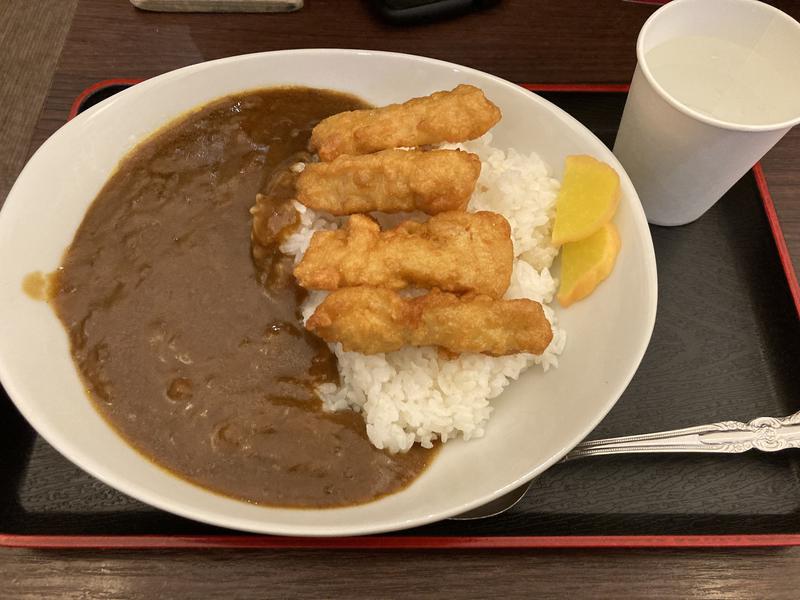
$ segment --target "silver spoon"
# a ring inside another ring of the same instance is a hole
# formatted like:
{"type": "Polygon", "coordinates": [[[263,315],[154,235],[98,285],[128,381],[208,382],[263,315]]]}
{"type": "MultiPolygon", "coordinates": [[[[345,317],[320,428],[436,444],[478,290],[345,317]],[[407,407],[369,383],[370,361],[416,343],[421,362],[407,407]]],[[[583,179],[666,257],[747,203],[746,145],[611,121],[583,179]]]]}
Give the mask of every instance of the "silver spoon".
{"type": "MultiPolygon", "coordinates": [[[[753,449],[768,452],[800,447],[800,411],[786,417],[759,417],[749,422],[727,421],[676,430],[646,434],[587,441],[578,444],[558,462],[563,462],[585,457],[612,454],[689,452],[694,453],[741,453],[753,449]]],[[[450,518],[454,520],[473,520],[491,517],[503,513],[518,503],[532,485],[532,481],[480,507],[450,518]]]]}

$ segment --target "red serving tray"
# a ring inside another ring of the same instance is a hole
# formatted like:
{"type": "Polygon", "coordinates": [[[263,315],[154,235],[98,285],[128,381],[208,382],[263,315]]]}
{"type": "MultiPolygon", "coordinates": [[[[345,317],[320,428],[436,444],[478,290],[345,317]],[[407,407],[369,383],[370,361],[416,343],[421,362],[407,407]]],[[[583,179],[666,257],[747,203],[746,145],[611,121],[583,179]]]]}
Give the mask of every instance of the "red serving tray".
{"type": "MultiPolygon", "coordinates": [[[[514,536],[375,536],[308,538],[261,535],[193,535],[184,536],[150,535],[34,535],[0,534],[0,546],[39,548],[257,548],[400,549],[509,549],[532,548],[656,548],[800,546],[800,534],[714,535],[514,536]]],[[[762,168],[758,163],[752,169],[798,317],[800,317],[800,288],[762,168]]],[[[628,92],[628,84],[521,84],[525,89],[540,92],[628,92]]],[[[87,88],[75,99],[69,114],[70,119],[77,115],[82,103],[94,92],[112,85],[134,85],[141,79],[109,79],[97,83],[87,88]]]]}

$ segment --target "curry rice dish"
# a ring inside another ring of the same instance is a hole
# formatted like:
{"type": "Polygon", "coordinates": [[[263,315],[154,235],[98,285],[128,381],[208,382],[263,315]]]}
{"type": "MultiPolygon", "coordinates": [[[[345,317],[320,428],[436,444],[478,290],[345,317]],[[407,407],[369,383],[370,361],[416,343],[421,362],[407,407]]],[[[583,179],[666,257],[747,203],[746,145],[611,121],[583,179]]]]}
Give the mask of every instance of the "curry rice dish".
{"type": "Polygon", "coordinates": [[[370,434],[369,411],[323,410],[319,390],[348,389],[344,349],[387,357],[404,346],[438,346],[440,362],[475,353],[495,356],[550,353],[552,315],[526,293],[504,300],[507,289],[522,286],[512,243],[516,225],[500,214],[467,208],[482,166],[477,155],[457,149],[431,149],[431,145],[469,140],[483,135],[501,116],[478,88],[460,86],[453,90],[374,110],[355,97],[331,91],[291,87],[244,92],[211,103],[167,125],[128,154],[92,204],[66,254],[52,292],[53,305],[69,333],[73,356],[96,408],[128,441],[152,461],[203,487],[253,503],[316,508],[363,503],[403,489],[423,471],[437,452],[432,444],[384,448],[370,434]],[[308,254],[285,250],[293,235],[305,235],[303,207],[297,200],[330,215],[351,215],[343,230],[314,232],[308,254]],[[382,230],[380,214],[411,211],[409,220],[382,230]],[[378,344],[372,326],[385,328],[378,344]],[[321,301],[313,316],[300,314],[321,301]],[[411,292],[411,299],[402,287],[428,288],[411,292]]]}

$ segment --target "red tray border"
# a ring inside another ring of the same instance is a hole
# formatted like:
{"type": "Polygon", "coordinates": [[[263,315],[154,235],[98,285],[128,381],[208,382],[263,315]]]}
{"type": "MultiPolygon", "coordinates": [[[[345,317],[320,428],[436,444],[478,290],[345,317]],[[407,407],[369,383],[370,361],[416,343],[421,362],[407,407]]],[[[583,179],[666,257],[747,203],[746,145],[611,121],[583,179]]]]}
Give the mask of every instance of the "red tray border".
{"type": "MultiPolygon", "coordinates": [[[[458,550],[475,549],[653,548],[732,547],[769,547],[800,546],[800,534],[649,536],[369,536],[322,538],[304,538],[264,535],[148,536],[103,536],[99,535],[79,536],[28,535],[0,534],[0,546],[36,548],[121,548],[134,549],[157,548],[252,548],[275,549],[372,549],[395,550],[448,549],[458,550]]],[[[800,316],[800,287],[762,168],[758,163],[752,169],[799,318],[800,316]]],[[[520,84],[530,91],[582,92],[628,92],[629,84],[520,84]]],[[[75,100],[69,113],[70,119],[76,116],[83,101],[94,92],[111,85],[134,85],[142,79],[118,78],[100,81],[86,88],[75,100]]]]}

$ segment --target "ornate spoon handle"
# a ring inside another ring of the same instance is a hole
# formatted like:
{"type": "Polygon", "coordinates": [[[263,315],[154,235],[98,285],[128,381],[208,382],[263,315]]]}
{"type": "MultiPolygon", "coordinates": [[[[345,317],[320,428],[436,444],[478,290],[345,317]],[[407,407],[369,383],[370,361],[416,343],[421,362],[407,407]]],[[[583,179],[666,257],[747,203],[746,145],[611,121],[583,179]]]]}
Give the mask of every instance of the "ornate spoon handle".
{"type": "Polygon", "coordinates": [[[740,453],[753,449],[770,452],[791,448],[800,447],[800,411],[789,416],[781,418],[769,417],[756,418],[747,423],[728,421],[676,430],[647,434],[587,441],[580,443],[563,458],[561,462],[589,456],[628,453],[657,453],[680,452],[721,453],[740,453]]]}
{"type": "MultiPolygon", "coordinates": [[[[755,418],[748,423],[728,421],[676,430],[647,434],[587,441],[580,443],[559,462],[565,462],[573,459],[598,455],[636,453],[672,453],[679,452],[716,453],[741,453],[753,449],[770,452],[800,447],[800,412],[782,418],[766,417],[755,418]]],[[[530,482],[481,507],[451,518],[455,520],[470,520],[486,518],[502,513],[517,504],[533,483],[530,482]]]]}

